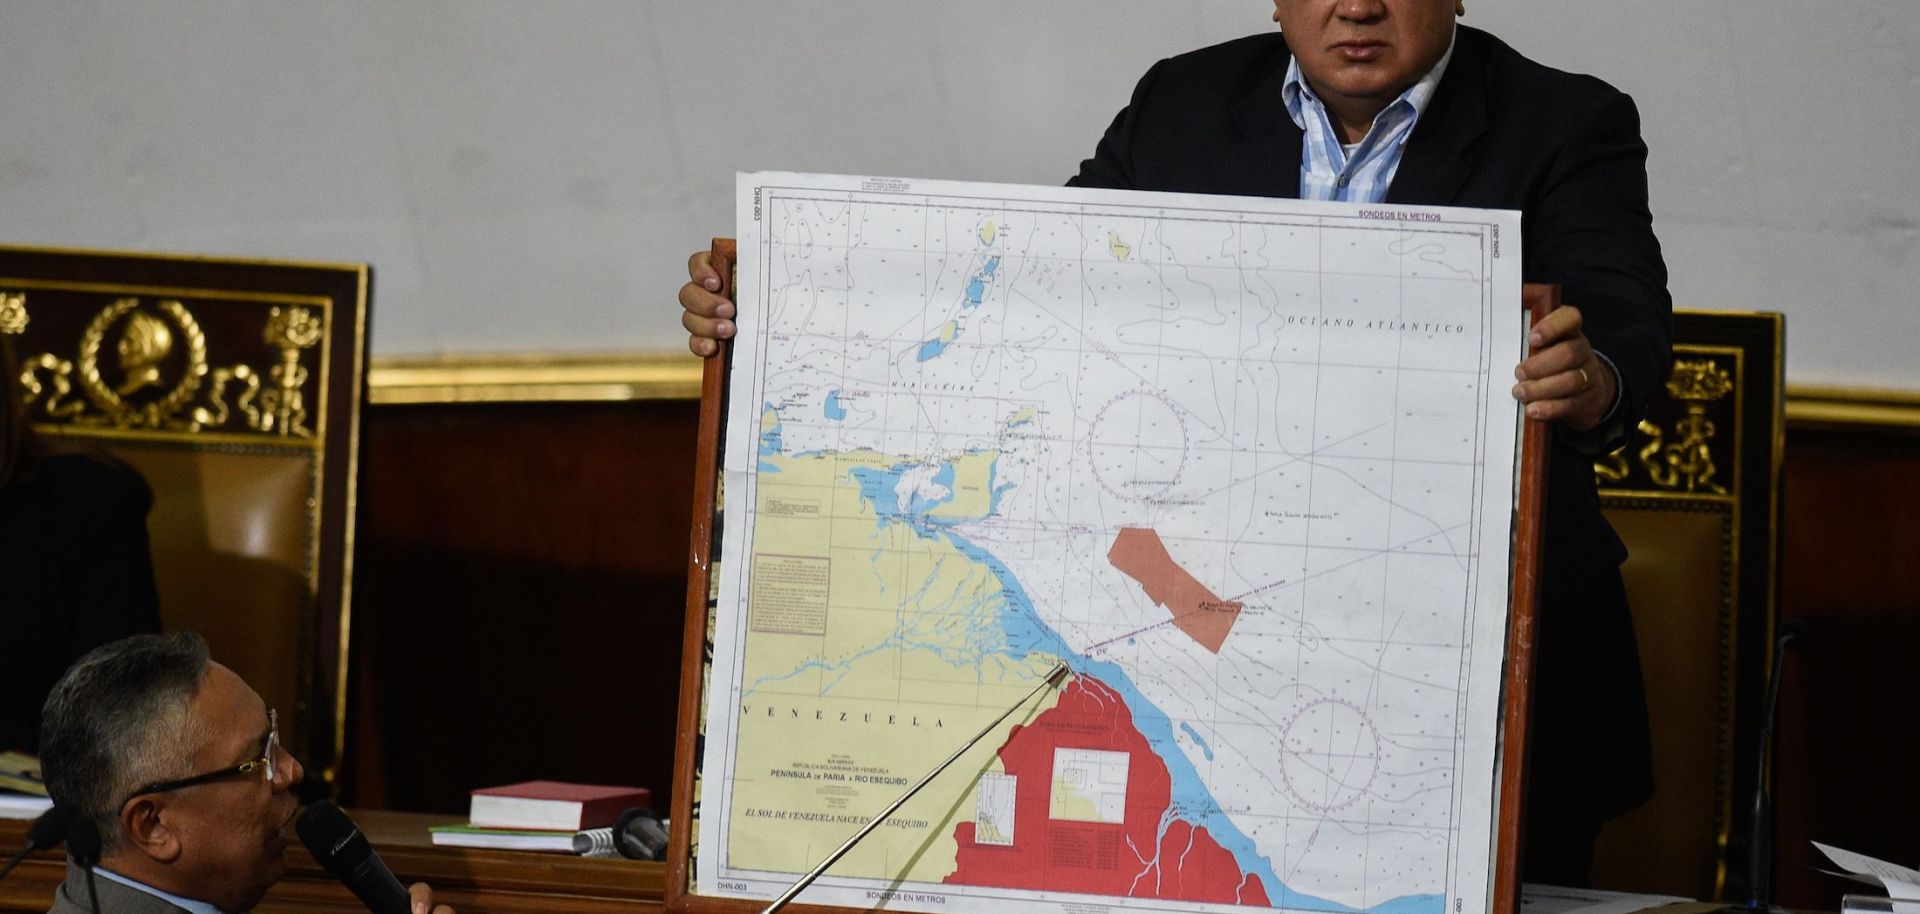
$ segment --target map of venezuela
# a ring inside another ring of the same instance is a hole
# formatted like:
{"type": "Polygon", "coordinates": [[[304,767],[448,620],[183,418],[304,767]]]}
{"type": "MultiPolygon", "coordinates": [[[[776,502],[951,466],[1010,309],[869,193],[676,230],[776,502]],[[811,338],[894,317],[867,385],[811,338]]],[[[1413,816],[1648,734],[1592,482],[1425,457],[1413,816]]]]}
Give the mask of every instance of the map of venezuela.
{"type": "Polygon", "coordinates": [[[739,332],[730,366],[722,531],[694,878],[700,894],[770,899],[1006,710],[1015,709],[800,897],[808,903],[937,911],[1242,910],[1443,914],[1485,910],[1515,410],[1499,377],[1521,352],[1516,215],[1426,208],[1406,213],[1333,204],[783,174],[740,176],[739,332]],[[1070,675],[1026,699],[1060,662],[1070,675]]]}

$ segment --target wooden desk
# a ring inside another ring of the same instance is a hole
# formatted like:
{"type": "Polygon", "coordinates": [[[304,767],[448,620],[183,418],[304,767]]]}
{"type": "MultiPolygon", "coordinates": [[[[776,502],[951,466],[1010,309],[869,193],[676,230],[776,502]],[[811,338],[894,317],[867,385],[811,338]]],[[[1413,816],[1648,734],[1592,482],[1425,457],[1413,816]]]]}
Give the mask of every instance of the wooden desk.
{"type": "MultiPolygon", "coordinates": [[[[564,855],[433,847],[427,827],[462,822],[454,816],[358,811],[352,814],[385,861],[404,884],[423,880],[434,887],[436,900],[451,904],[459,914],[646,914],[661,911],[666,872],[664,863],[610,859],[588,859],[564,855]]],[[[288,852],[289,873],[256,908],[256,914],[357,914],[365,910],[354,896],[323,871],[296,841],[288,852]]],[[[32,855],[0,883],[0,912],[44,914],[65,874],[65,854],[58,851],[32,855]]],[[[0,861],[10,857],[24,846],[28,822],[0,820],[0,861]]]]}

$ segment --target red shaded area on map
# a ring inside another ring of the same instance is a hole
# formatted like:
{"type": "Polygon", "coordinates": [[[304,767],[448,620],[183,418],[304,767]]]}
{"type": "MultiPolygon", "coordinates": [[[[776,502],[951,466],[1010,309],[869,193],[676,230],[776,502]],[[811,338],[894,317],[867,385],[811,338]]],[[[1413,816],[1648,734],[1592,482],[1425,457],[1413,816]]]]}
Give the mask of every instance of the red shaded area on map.
{"type": "Polygon", "coordinates": [[[977,845],[972,821],[959,824],[954,833],[959,846],[955,871],[943,881],[956,884],[1219,903],[1271,906],[1259,877],[1241,872],[1231,854],[1217,844],[1206,829],[1175,819],[1161,836],[1160,825],[1170,805],[1171,775],[1136,727],[1119,694],[1093,677],[1077,676],[1063,691],[1058,704],[1024,727],[1017,727],[998,754],[1007,773],[1017,778],[1013,845],[977,845]],[[1123,824],[1052,820],[1048,807],[1056,749],[1100,749],[1130,754],[1123,824]]]}
{"type": "Polygon", "coordinates": [[[1122,528],[1108,552],[1109,563],[1142,585],[1150,599],[1169,610],[1177,627],[1196,642],[1217,655],[1244,605],[1240,602],[1223,600],[1196,579],[1171,557],[1156,531],[1150,528],[1122,528]]]}

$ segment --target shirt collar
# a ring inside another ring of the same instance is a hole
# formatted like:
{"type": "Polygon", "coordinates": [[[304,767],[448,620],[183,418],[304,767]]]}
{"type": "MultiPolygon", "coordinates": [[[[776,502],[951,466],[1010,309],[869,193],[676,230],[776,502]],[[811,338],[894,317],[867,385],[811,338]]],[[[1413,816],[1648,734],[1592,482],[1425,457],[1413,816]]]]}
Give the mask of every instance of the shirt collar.
{"type": "Polygon", "coordinates": [[[176,907],[193,914],[227,914],[209,902],[177,896],[128,877],[116,873],[102,866],[96,866],[92,869],[98,875],[128,887],[157,897],[176,907]]]}
{"type": "MultiPolygon", "coordinates": [[[[1403,106],[1410,107],[1413,119],[1417,121],[1430,102],[1449,64],[1457,37],[1457,25],[1450,39],[1448,49],[1432,68],[1377,115],[1370,134],[1390,111],[1403,106]]],[[[1291,118],[1298,128],[1307,129],[1307,103],[1324,109],[1324,105],[1305,80],[1299,66],[1297,55],[1289,55],[1289,63],[1282,89],[1284,103],[1291,118]]]]}

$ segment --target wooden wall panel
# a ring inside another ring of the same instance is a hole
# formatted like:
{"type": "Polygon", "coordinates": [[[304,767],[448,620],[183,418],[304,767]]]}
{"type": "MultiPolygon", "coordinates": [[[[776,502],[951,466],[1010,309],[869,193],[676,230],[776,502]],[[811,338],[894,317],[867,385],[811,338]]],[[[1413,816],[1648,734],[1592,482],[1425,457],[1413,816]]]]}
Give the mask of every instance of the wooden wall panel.
{"type": "Polygon", "coordinates": [[[1814,871],[1832,868],[1809,843],[1813,839],[1913,866],[1920,863],[1920,740],[1913,703],[1920,694],[1920,432],[1791,428],[1788,435],[1783,513],[1782,616],[1807,622],[1806,645],[1786,658],[1776,742],[1776,899],[1799,910],[1835,910],[1849,884],[1814,871]]]}
{"type": "Polygon", "coordinates": [[[349,765],[343,795],[356,806],[464,813],[469,789],[539,777],[651,787],[662,810],[669,790],[697,403],[682,400],[573,404],[465,404],[369,407],[365,416],[364,472],[355,571],[349,765]]]}

